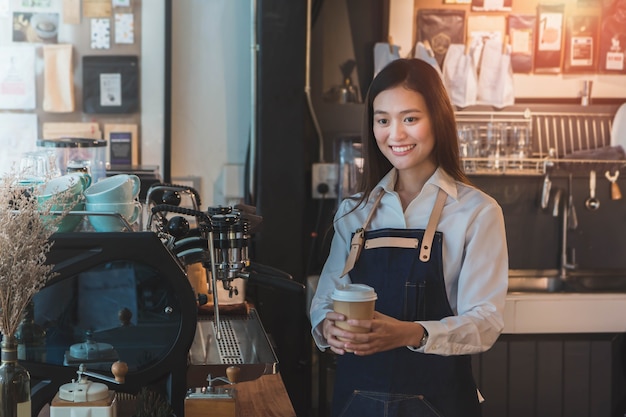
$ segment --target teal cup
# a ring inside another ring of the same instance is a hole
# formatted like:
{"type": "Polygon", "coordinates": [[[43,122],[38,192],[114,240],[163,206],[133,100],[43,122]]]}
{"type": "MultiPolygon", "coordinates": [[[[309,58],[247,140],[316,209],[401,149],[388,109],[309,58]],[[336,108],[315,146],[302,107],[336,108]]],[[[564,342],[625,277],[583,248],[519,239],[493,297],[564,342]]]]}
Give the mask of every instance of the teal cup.
{"type": "Polygon", "coordinates": [[[83,174],[70,174],[53,178],[36,187],[36,192],[38,204],[41,210],[47,210],[65,212],[62,220],[55,224],[58,215],[54,215],[44,216],[44,221],[53,225],[56,227],[56,232],[73,232],[81,222],[83,216],[70,213],[72,211],[80,211],[84,210],[84,204],[82,201],[82,194],[91,182],[90,176],[83,174]]]}
{"type": "Polygon", "coordinates": [[[80,173],[74,173],[52,178],[37,186],[37,196],[40,201],[46,201],[56,195],[62,195],[62,198],[69,199],[79,197],[91,184],[91,177],[88,175],[80,173]]]}
{"type": "Polygon", "coordinates": [[[136,199],[140,191],[141,182],[138,176],[131,174],[120,174],[102,179],[88,187],[84,192],[86,203],[93,204],[97,203],[100,204],[106,203],[110,204],[115,203],[129,203],[136,199]]]}
{"type": "Polygon", "coordinates": [[[125,223],[120,219],[120,215],[131,225],[138,220],[142,208],[140,203],[136,201],[122,203],[86,203],[85,208],[87,212],[93,212],[95,215],[88,215],[89,221],[96,232],[119,232],[127,229],[125,223]]]}

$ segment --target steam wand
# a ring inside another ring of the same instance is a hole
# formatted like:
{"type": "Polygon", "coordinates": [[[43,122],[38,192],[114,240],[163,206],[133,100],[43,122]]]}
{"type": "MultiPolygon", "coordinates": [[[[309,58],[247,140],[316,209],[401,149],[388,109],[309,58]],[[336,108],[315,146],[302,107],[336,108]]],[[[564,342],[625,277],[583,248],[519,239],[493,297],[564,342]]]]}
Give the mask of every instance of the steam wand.
{"type": "Polygon", "coordinates": [[[203,221],[199,222],[199,229],[202,235],[207,241],[211,265],[211,284],[213,288],[214,316],[216,330],[215,331],[216,340],[221,340],[221,328],[218,303],[217,284],[217,272],[214,248],[215,250],[213,231],[213,226],[209,216],[203,216],[203,221]]]}
{"type": "Polygon", "coordinates": [[[218,303],[217,280],[217,273],[215,257],[214,249],[213,232],[212,228],[209,227],[207,241],[208,239],[208,247],[210,255],[211,267],[212,282],[213,292],[214,312],[214,316],[216,329],[216,339],[219,340],[221,339],[221,327],[220,320],[218,303]]]}

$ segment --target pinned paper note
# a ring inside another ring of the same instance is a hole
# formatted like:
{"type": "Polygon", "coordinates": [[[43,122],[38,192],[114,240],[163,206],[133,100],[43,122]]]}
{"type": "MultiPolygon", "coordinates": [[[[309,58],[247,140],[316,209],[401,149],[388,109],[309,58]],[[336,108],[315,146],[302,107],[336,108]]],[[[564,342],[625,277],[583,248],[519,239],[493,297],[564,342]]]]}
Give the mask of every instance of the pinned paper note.
{"type": "Polygon", "coordinates": [[[110,19],[91,19],[91,49],[110,49],[110,19]]]}
{"type": "Polygon", "coordinates": [[[57,43],[57,39],[59,23],[59,13],[41,13],[19,12],[14,12],[12,26],[12,42],[19,42],[42,43],[57,43]]]}
{"type": "Polygon", "coordinates": [[[102,18],[111,17],[112,13],[111,0],[82,0],[82,8],[84,16],[90,18],[102,18]]]}
{"type": "Polygon", "coordinates": [[[44,82],[43,101],[42,106],[44,111],[48,112],[63,113],[73,112],[75,109],[74,84],[65,81],[73,79],[73,67],[72,62],[73,48],[73,44],[58,44],[56,45],[46,45],[43,47],[44,63],[44,82]]]}
{"type": "Polygon", "coordinates": [[[115,13],[115,43],[120,44],[134,44],[134,15],[131,13],[115,13]]]}
{"type": "Polygon", "coordinates": [[[62,15],[62,19],[63,23],[68,24],[76,25],[80,24],[81,20],[80,7],[80,0],[63,0],[62,15]]]}
{"type": "Polygon", "coordinates": [[[20,109],[27,110],[34,109],[36,105],[35,80],[35,47],[31,45],[8,45],[4,46],[0,46],[0,109],[20,109]]]}
{"type": "Polygon", "coordinates": [[[104,107],[109,106],[114,106],[119,107],[122,103],[122,78],[121,73],[102,73],[100,76],[100,106],[104,107]]]}
{"type": "Polygon", "coordinates": [[[0,18],[8,18],[10,15],[10,9],[9,0],[0,0],[0,18]]]}
{"type": "Polygon", "coordinates": [[[18,164],[22,153],[36,150],[37,130],[37,114],[6,114],[0,113],[0,140],[3,150],[0,154],[0,174],[9,173],[11,169],[18,164]]]}

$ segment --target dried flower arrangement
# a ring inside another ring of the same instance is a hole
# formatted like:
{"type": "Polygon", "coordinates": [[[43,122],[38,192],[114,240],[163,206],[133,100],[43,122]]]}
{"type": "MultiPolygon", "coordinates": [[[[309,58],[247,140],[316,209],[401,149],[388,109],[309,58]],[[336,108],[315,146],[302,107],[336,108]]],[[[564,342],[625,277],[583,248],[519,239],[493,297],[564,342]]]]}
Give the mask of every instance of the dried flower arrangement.
{"type": "Polygon", "coordinates": [[[58,215],[52,213],[55,202],[64,197],[61,194],[43,202],[37,198],[37,187],[25,187],[18,182],[16,175],[10,173],[3,176],[0,181],[0,329],[4,337],[13,337],[20,322],[23,312],[32,298],[54,275],[52,270],[54,265],[46,264],[47,255],[54,243],[49,239],[56,229],[55,225],[59,223],[66,213],[58,215]]]}

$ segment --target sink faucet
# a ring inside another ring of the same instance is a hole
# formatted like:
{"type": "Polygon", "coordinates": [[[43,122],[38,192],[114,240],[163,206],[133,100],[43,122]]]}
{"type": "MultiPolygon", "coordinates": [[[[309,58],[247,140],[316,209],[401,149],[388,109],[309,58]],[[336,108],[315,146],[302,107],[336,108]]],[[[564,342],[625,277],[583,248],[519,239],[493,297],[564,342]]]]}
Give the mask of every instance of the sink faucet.
{"type": "MultiPolygon", "coordinates": [[[[560,274],[559,276],[562,281],[566,280],[568,275],[566,271],[575,269],[577,266],[575,262],[575,248],[571,248],[571,260],[568,253],[568,235],[567,231],[570,226],[568,220],[570,208],[564,202],[563,209],[561,243],[561,257],[560,274]]],[[[558,212],[558,207],[555,207],[553,214],[558,212]]],[[[559,199],[555,199],[555,206],[559,203],[559,199]]],[[[569,195],[572,191],[570,186],[569,195]]]]}

